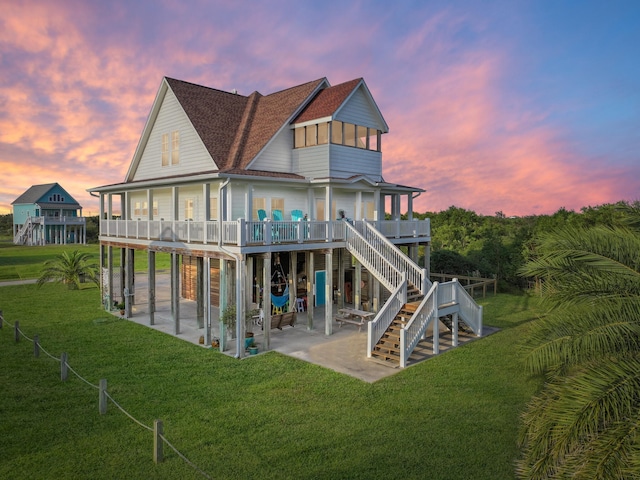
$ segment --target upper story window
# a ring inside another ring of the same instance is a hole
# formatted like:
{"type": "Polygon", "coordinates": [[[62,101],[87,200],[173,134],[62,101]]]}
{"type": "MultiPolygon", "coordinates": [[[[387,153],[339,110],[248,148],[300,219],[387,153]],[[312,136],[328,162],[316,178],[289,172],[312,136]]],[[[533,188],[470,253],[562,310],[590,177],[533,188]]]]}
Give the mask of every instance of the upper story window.
{"type": "Polygon", "coordinates": [[[297,127],[294,132],[294,148],[299,148],[320,145],[328,143],[328,132],[329,128],[327,122],[323,122],[318,124],[309,125],[302,127],[297,127]]]}
{"type": "Polygon", "coordinates": [[[300,148],[326,144],[329,142],[329,137],[332,144],[342,145],[375,151],[381,151],[380,146],[380,140],[381,132],[376,129],[353,124],[339,121],[332,121],[295,128],[294,133],[294,148],[300,148]]]}
{"type": "Polygon", "coordinates": [[[172,144],[171,153],[171,165],[175,165],[179,164],[179,142],[180,138],[179,135],[179,131],[173,131],[171,135],[172,144]]]}
{"type": "Polygon", "coordinates": [[[53,195],[49,197],[49,202],[64,202],[64,197],[63,197],[59,194],[53,194],[53,195]]]}
{"type": "Polygon", "coordinates": [[[171,165],[175,165],[179,164],[179,144],[180,140],[179,131],[174,131],[170,134],[166,133],[161,136],[161,162],[162,166],[168,166],[171,160],[171,165]]]}

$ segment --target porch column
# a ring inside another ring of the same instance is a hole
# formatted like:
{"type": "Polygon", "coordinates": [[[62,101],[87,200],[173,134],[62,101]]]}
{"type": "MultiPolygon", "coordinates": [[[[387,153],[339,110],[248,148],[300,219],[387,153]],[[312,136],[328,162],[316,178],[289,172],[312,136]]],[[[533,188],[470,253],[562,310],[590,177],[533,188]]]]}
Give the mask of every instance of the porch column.
{"type": "Polygon", "coordinates": [[[332,334],[333,318],[333,249],[329,249],[325,251],[325,263],[327,274],[325,292],[325,335],[329,336],[332,334]]]}
{"type": "Polygon", "coordinates": [[[107,286],[106,284],[108,298],[110,303],[109,310],[113,308],[114,303],[113,294],[113,248],[110,244],[107,248],[107,286]]]}
{"type": "Polygon", "coordinates": [[[211,345],[212,342],[211,329],[211,261],[210,257],[205,257],[203,266],[204,272],[203,279],[204,307],[205,341],[205,345],[211,345]]]}
{"type": "Polygon", "coordinates": [[[264,315],[263,322],[263,348],[266,352],[270,349],[270,339],[271,317],[272,304],[271,303],[271,277],[272,253],[269,252],[263,255],[263,276],[262,280],[263,290],[263,311],[264,315]]]}
{"type": "Polygon", "coordinates": [[[147,191],[147,213],[148,211],[147,220],[147,239],[151,239],[151,223],[154,219],[153,204],[154,198],[153,194],[153,190],[149,188],[147,191]]]}
{"type": "Polygon", "coordinates": [[[355,262],[355,267],[353,284],[354,308],[359,309],[361,308],[361,299],[362,271],[362,265],[357,259],[355,262]]]}
{"type": "Polygon", "coordinates": [[[155,257],[155,252],[148,249],[148,302],[149,324],[154,325],[155,321],[154,317],[155,309],[155,290],[156,286],[155,257]]]}
{"type": "Polygon", "coordinates": [[[357,191],[356,194],[356,210],[354,213],[354,220],[358,221],[362,219],[362,191],[357,191]]]}
{"type": "Polygon", "coordinates": [[[381,285],[378,279],[374,275],[369,275],[370,279],[369,291],[370,291],[369,297],[371,300],[371,311],[375,312],[379,312],[380,302],[380,289],[381,285]]]}
{"type": "Polygon", "coordinates": [[[180,285],[179,258],[179,254],[174,251],[171,255],[171,312],[174,328],[174,335],[178,335],[180,332],[180,313],[179,309],[180,285]]]}
{"type": "Polygon", "coordinates": [[[219,282],[220,293],[219,294],[219,321],[220,343],[220,352],[227,350],[227,337],[226,326],[223,320],[223,316],[228,304],[228,299],[227,294],[228,290],[227,265],[227,259],[220,259],[219,282]]]}
{"type": "MultiPolygon", "coordinates": [[[[290,311],[296,311],[297,303],[296,305],[297,295],[297,251],[291,251],[289,257],[289,277],[288,281],[289,285],[289,305],[290,311]]],[[[297,313],[296,318],[297,320],[297,313]]]]}
{"type": "Polygon", "coordinates": [[[100,280],[100,285],[99,285],[102,302],[105,310],[110,311],[111,309],[110,301],[108,301],[107,294],[105,290],[105,280],[103,275],[106,257],[105,254],[105,246],[101,243],[99,246],[99,258],[100,260],[99,265],[100,269],[98,273],[98,277],[100,280]]]}
{"type": "Polygon", "coordinates": [[[427,275],[430,276],[430,242],[427,242],[424,246],[424,263],[423,268],[427,269],[427,275]]]}
{"type": "Polygon", "coordinates": [[[203,183],[203,204],[204,208],[203,229],[203,243],[207,245],[208,239],[207,221],[211,220],[211,216],[210,183],[203,183]]]}
{"type": "Polygon", "coordinates": [[[120,269],[119,267],[120,273],[119,292],[121,301],[124,302],[125,298],[124,295],[124,291],[126,279],[126,272],[125,268],[126,262],[126,249],[120,247],[120,269]]]}
{"type": "Polygon", "coordinates": [[[413,193],[409,193],[407,196],[407,219],[409,220],[413,220],[413,193]]]}
{"type": "MultiPolygon", "coordinates": [[[[325,221],[329,222],[327,231],[328,233],[326,241],[329,242],[333,241],[334,234],[331,221],[333,220],[331,213],[332,213],[332,187],[328,185],[325,189],[325,221]]],[[[332,298],[331,296],[326,298],[332,298]]]]}
{"type": "Polygon", "coordinates": [[[197,324],[198,328],[204,328],[204,299],[205,295],[204,286],[204,257],[196,257],[196,312],[197,324]]]}
{"type": "Polygon", "coordinates": [[[344,262],[345,253],[347,252],[342,248],[338,250],[338,290],[340,294],[338,298],[338,308],[344,308],[345,304],[345,282],[344,277],[345,273],[344,262]]]}
{"type": "Polygon", "coordinates": [[[312,331],[313,327],[314,303],[315,278],[314,255],[313,251],[307,251],[305,254],[305,266],[307,282],[306,281],[307,301],[307,329],[312,331]]]}
{"type": "Polygon", "coordinates": [[[179,218],[179,187],[171,187],[172,203],[172,239],[174,242],[177,238],[176,231],[176,222],[179,218]]]}
{"type": "Polygon", "coordinates": [[[236,306],[236,358],[244,358],[245,354],[245,311],[246,311],[245,307],[243,281],[246,276],[246,266],[245,255],[240,255],[236,262],[236,280],[235,284],[236,296],[235,302],[236,306]]]}
{"type": "Polygon", "coordinates": [[[126,249],[126,291],[128,294],[125,299],[126,313],[126,317],[129,318],[132,316],[132,307],[135,301],[134,294],[134,249],[126,249]]]}
{"type": "Polygon", "coordinates": [[[374,225],[378,230],[380,227],[380,220],[384,218],[384,207],[385,209],[384,200],[384,195],[381,195],[381,191],[376,189],[374,192],[374,225]]]}

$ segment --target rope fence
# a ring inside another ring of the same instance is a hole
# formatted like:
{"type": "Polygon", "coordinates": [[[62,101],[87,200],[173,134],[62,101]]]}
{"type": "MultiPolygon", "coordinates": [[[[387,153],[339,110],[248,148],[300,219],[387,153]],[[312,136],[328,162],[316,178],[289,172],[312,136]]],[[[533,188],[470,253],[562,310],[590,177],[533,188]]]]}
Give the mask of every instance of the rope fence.
{"type": "MultiPolygon", "coordinates": [[[[153,459],[154,463],[159,463],[164,460],[163,451],[163,444],[165,444],[179,456],[182,460],[207,479],[213,478],[192,462],[173,445],[169,441],[164,435],[163,422],[155,419],[153,427],[148,426],[138,420],[129,413],[120,405],[115,400],[107,391],[107,379],[101,379],[98,385],[92,383],[81,375],[68,364],[68,354],[64,351],[59,358],[46,351],[42,346],[40,342],[39,335],[35,335],[33,339],[28,337],[20,328],[19,321],[15,321],[13,326],[14,330],[14,341],[18,343],[21,337],[34,343],[34,357],[39,358],[40,351],[50,358],[60,363],[61,375],[61,380],[66,381],[68,377],[68,372],[73,373],[76,377],[89,386],[99,391],[99,410],[100,414],[106,414],[107,410],[107,399],[111,401],[115,407],[136,424],[145,429],[152,432],[154,436],[153,459]]],[[[11,327],[10,323],[5,320],[2,309],[0,311],[0,331],[5,323],[9,327],[11,327]]]]}

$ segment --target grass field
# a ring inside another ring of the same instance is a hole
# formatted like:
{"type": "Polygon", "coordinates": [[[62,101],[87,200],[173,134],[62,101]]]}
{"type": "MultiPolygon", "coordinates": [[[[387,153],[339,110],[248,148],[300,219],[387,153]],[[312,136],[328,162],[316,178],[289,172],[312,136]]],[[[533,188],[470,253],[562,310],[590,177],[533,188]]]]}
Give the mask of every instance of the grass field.
{"type": "MultiPolygon", "coordinates": [[[[130,414],[149,428],[155,419],[163,419],[166,439],[211,478],[238,479],[328,479],[345,478],[514,479],[513,461],[518,455],[516,443],[519,414],[540,382],[524,376],[517,345],[527,324],[541,310],[535,297],[524,295],[500,295],[484,300],[485,323],[503,330],[371,384],[273,352],[240,361],[102,312],[98,288],[89,284],[79,291],[69,291],[59,284],[0,287],[0,309],[11,326],[17,319],[28,337],[38,334],[43,348],[56,357],[67,351],[71,367],[95,386],[106,377],[109,394],[130,414]]],[[[111,479],[115,478],[174,479],[206,478],[165,446],[165,461],[157,466],[152,461],[152,433],[132,421],[110,402],[106,416],[98,413],[98,390],[73,376],[61,383],[59,362],[44,355],[34,359],[33,344],[23,338],[15,344],[13,329],[5,324],[0,334],[0,478],[15,479],[111,479]]]]}
{"type": "MultiPolygon", "coordinates": [[[[10,240],[0,241],[0,281],[29,279],[38,278],[42,270],[43,262],[60,254],[64,251],[70,252],[77,250],[91,255],[97,265],[99,262],[99,245],[57,245],[35,246],[15,246],[10,240]]],[[[156,269],[161,270],[170,268],[170,254],[156,253],[156,269]]],[[[147,271],[147,255],[140,251],[135,257],[135,271],[147,271]]],[[[114,252],[114,265],[118,266],[120,260],[117,248],[114,252]]]]}

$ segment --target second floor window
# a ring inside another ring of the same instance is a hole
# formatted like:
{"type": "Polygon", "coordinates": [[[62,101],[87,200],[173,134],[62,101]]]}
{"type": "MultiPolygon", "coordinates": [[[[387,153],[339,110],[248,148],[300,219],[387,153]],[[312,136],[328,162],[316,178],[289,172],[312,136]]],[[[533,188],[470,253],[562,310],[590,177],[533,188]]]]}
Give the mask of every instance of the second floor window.
{"type": "Polygon", "coordinates": [[[173,131],[171,135],[172,144],[171,151],[171,165],[175,165],[179,164],[179,142],[180,138],[179,135],[179,131],[173,131]]]}
{"type": "Polygon", "coordinates": [[[170,134],[166,133],[161,136],[161,162],[162,166],[175,165],[179,164],[179,150],[180,138],[179,131],[174,131],[170,134]]]}

